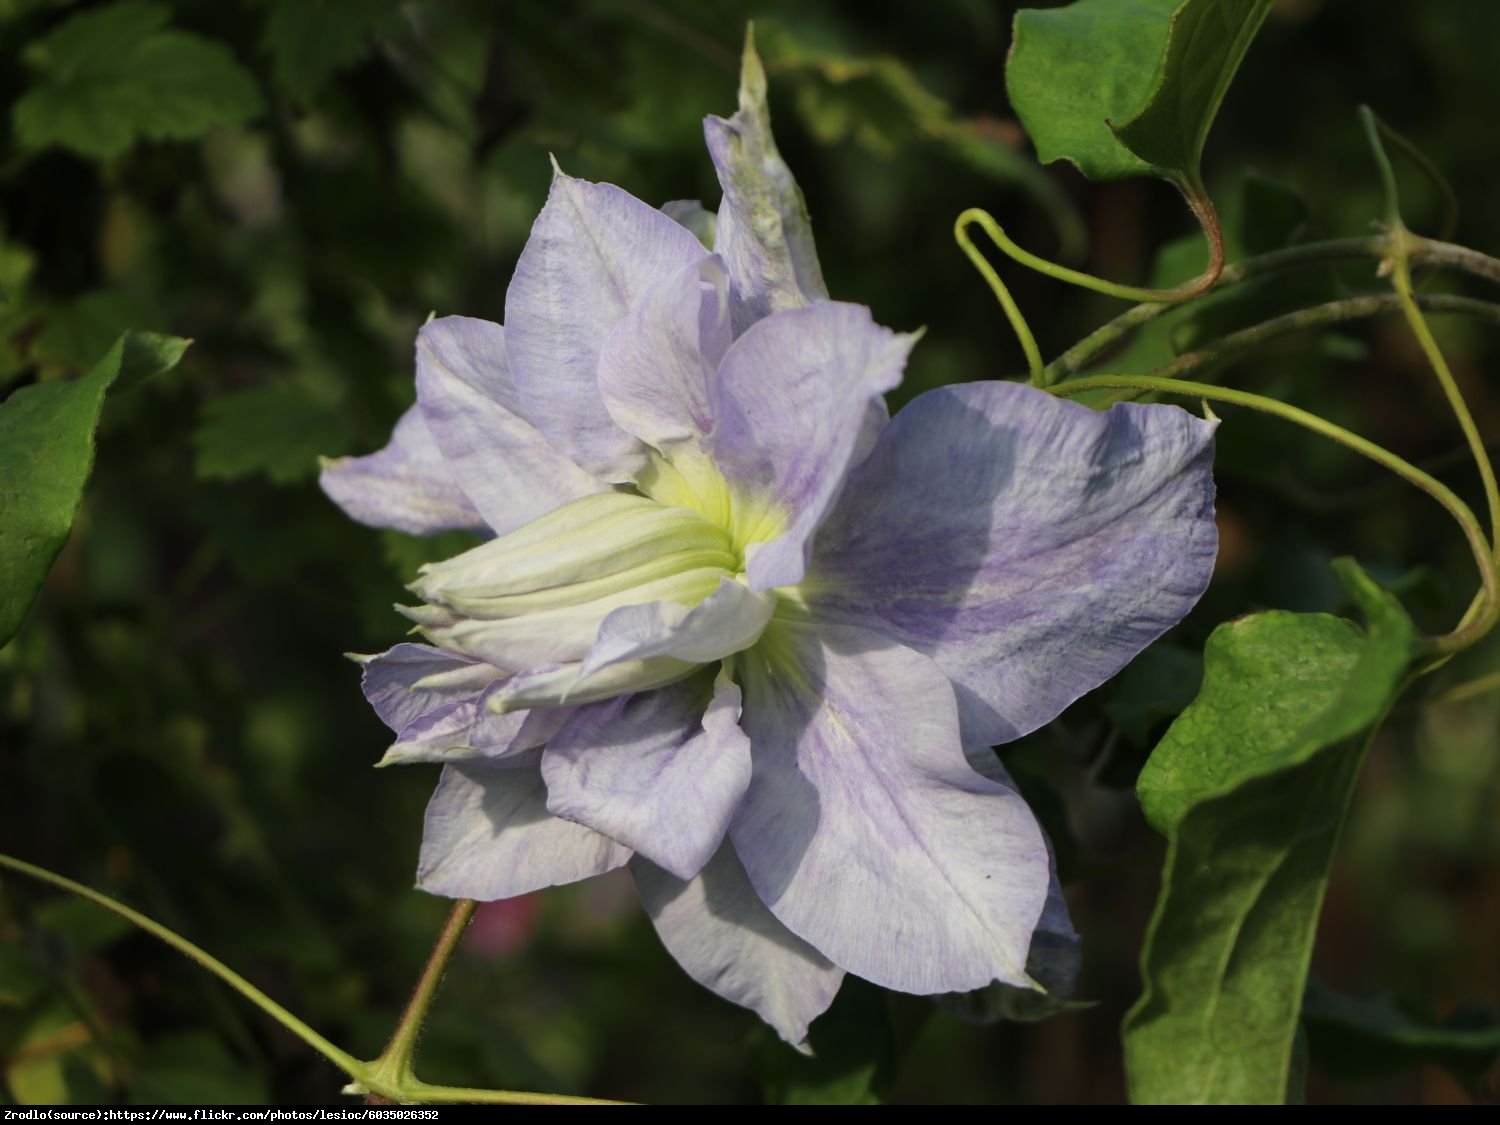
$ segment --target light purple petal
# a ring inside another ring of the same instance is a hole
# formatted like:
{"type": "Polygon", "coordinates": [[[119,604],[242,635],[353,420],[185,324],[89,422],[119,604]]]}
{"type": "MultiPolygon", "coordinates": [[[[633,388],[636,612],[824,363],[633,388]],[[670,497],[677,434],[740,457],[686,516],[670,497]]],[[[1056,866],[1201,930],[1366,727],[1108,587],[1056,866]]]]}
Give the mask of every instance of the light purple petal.
{"type": "Polygon", "coordinates": [[[601,479],[616,482],[631,480],[643,463],[642,446],[612,421],[598,390],[598,360],[606,336],[654,285],[703,258],[703,247],[687,229],[616,187],[574,179],[558,173],[517,265],[506,299],[507,340],[511,371],[528,419],[563,453],[601,479]]]}
{"type": "Polygon", "coordinates": [[[725,843],[696,878],[684,882],[638,856],[629,865],[645,907],[666,949],[692,978],[729,1001],[755,1011],[791,1045],[805,1051],[809,1024],[832,1004],[845,973],[781,924],[758,898],[730,844],[725,843]]]}
{"type": "Polygon", "coordinates": [[[430,322],[419,333],[417,344],[417,395],[427,427],[460,487],[496,534],[503,534],[581,496],[608,488],[555,449],[522,414],[519,398],[512,383],[507,360],[505,330],[498,324],[466,317],[452,316],[430,322]]]}
{"type": "Polygon", "coordinates": [[[486,530],[485,520],[459,487],[427,428],[419,408],[414,405],[398,420],[387,447],[368,456],[324,459],[319,482],[324,492],[354,520],[375,527],[393,529],[420,536],[456,529],[486,530]]]}
{"type": "Polygon", "coordinates": [[[553,816],[546,808],[546,790],[539,768],[505,768],[492,763],[477,761],[445,766],[438,786],[427,808],[418,874],[418,887],[435,894],[488,901],[513,897],[549,886],[573,882],[619,867],[630,858],[630,850],[582,825],[553,816]]]}
{"type": "Polygon", "coordinates": [[[740,691],[722,675],[710,692],[705,676],[669,687],[582,708],[549,742],[541,760],[551,812],[601,831],[684,880],[695,876],[718,848],[751,777],[749,740],[739,727],[740,691]]]}
{"type": "Polygon", "coordinates": [[[750,587],[757,590],[798,583],[805,574],[807,547],[824,515],[840,491],[857,451],[868,444],[867,427],[879,420],[878,397],[898,384],[915,336],[898,334],[875,324],[867,308],[851,304],[826,302],[810,307],[777,314],[756,323],[730,347],[720,368],[721,418],[711,441],[711,453],[721,472],[746,496],[767,499],[787,517],[786,531],[772,542],[752,545],[747,553],[750,587]]]}
{"type": "Polygon", "coordinates": [[[727,277],[721,258],[710,256],[692,264],[653,287],[634,310],[624,317],[604,341],[599,363],[599,387],[607,408],[619,427],[659,449],[702,437],[712,430],[716,411],[716,369],[732,339],[728,315],[727,277]]]}
{"type": "Polygon", "coordinates": [[[480,693],[492,683],[505,677],[506,673],[494,667],[426,645],[403,643],[375,656],[358,658],[362,666],[362,689],[368,702],[387,726],[398,733],[415,720],[439,708],[480,693]],[[443,686],[416,688],[417,683],[436,676],[443,677],[443,686]]]}
{"type": "Polygon", "coordinates": [[[711,116],[705,120],[705,137],[724,195],[716,224],[715,247],[727,261],[732,280],[733,318],[737,334],[771,312],[800,307],[827,297],[804,199],[774,142],[766,99],[766,77],[752,39],[748,34],[742,60],[738,111],[728,120],[711,116]]]}
{"type": "Polygon", "coordinates": [[[921,994],[974,990],[996,980],[1025,986],[1027,953],[1049,889],[1049,859],[1039,826],[1019,794],[974,772],[962,753],[952,685],[929,658],[863,630],[776,622],[769,640],[738,661],[747,697],[742,723],[751,738],[754,770],[750,788],[729,833],[756,893],[786,926],[846,970],[887,988],[921,994]]]}
{"type": "Polygon", "coordinates": [[[481,758],[507,768],[526,765],[530,760],[524,752],[540,749],[572,714],[572,707],[497,714],[486,707],[489,698],[504,685],[497,683],[490,691],[434,709],[406,726],[379,762],[380,766],[416,763],[447,763],[481,758]]]}
{"type": "Polygon", "coordinates": [[[775,610],[775,595],[769,591],[752,592],[736,580],[722,577],[717,591],[694,607],[663,601],[618,608],[605,618],[580,670],[580,683],[585,681],[595,673],[623,661],[665,656],[695,664],[710,664],[749,647],[760,636],[775,610]]]}
{"type": "Polygon", "coordinates": [[[957,686],[966,743],[989,745],[1018,737],[1050,721],[1068,704],[1106,680],[1187,613],[1207,586],[1216,551],[1211,468],[1213,425],[1172,406],[1121,404],[1102,414],[1015,383],[976,383],[928,392],[906,405],[852,477],[815,545],[811,603],[822,618],[872,628],[932,656],[957,686]]]}

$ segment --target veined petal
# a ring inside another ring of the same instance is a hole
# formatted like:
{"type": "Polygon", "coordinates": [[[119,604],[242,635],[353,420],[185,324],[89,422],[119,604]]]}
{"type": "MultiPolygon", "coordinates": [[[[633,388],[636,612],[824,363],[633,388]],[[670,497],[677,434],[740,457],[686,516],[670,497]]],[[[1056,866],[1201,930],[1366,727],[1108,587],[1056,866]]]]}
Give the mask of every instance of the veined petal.
{"type": "Polygon", "coordinates": [[[710,664],[747,648],[760,636],[775,610],[775,595],[770,591],[753,592],[735,579],[721,577],[717,590],[692,608],[674,602],[660,601],[623,607],[610,613],[604,620],[579,672],[583,682],[601,670],[624,661],[668,656],[693,664],[710,664]]]}
{"type": "Polygon", "coordinates": [[[460,487],[496,534],[503,534],[581,496],[609,488],[559,452],[524,415],[508,367],[505,330],[498,324],[466,317],[452,316],[429,322],[419,333],[417,344],[417,395],[427,427],[460,487]]]}
{"type": "Polygon", "coordinates": [[[571,709],[564,708],[496,714],[486,706],[488,696],[500,688],[496,684],[490,691],[446,705],[426,714],[404,728],[377,765],[382,766],[417,763],[446,763],[482,758],[499,766],[516,767],[535,763],[523,752],[540,749],[571,715],[571,709]]]}
{"type": "Polygon", "coordinates": [[[435,894],[488,901],[512,897],[550,886],[573,882],[620,867],[631,857],[629,849],[582,825],[553,816],[546,810],[546,790],[539,767],[509,769],[490,762],[473,761],[446,766],[427,810],[418,873],[418,887],[435,894]]]}
{"type": "Polygon", "coordinates": [[[716,226],[715,247],[728,263],[731,278],[733,318],[736,334],[771,312],[796,308],[827,298],[804,199],[772,136],[765,74],[751,35],[747,35],[742,61],[738,111],[728,120],[712,116],[705,120],[705,137],[724,195],[716,226]]]}
{"type": "Polygon", "coordinates": [[[975,383],[928,392],[906,405],[853,475],[817,541],[806,597],[820,619],[872,628],[931,656],[956,684],[967,745],[987,745],[1014,739],[1046,723],[1077,698],[1102,683],[1189,611],[1208,584],[1216,551],[1211,468],[1213,425],[1172,406],[1121,404],[1102,414],[1016,383],[975,383]]]}
{"type": "Polygon", "coordinates": [[[457,483],[427,427],[419,407],[413,406],[399,419],[385,449],[363,457],[325,458],[319,482],[324,492],[352,518],[367,525],[423,536],[454,529],[486,530],[486,522],[457,483]]]}
{"type": "Polygon", "coordinates": [[[544,709],[590,703],[629,693],[653,690],[692,676],[700,666],[667,657],[625,661],[600,669],[583,682],[580,662],[564,663],[531,670],[512,677],[488,699],[489,708],[501,713],[532,708],[544,709]]]}
{"type": "Polygon", "coordinates": [[[754,771],[750,788],[729,833],[756,893],[785,925],[842,968],[884,987],[920,994],[976,989],[996,980],[1026,986],[1026,956],[1049,889],[1048,853],[1039,826],[1019,794],[974,772],[962,752],[952,685],[930,658],[864,630],[776,622],[758,647],[739,661],[747,698],[742,723],[751,738],[754,771]]]}
{"type": "Polygon", "coordinates": [[[739,727],[740,691],[724,676],[710,688],[706,674],[668,687],[581,708],[549,742],[542,758],[542,772],[547,786],[549,811],[601,831],[684,880],[695,876],[718,848],[751,777],[749,740],[739,727]]]}
{"type": "Polygon", "coordinates": [[[731,1002],[753,1010],[795,1048],[805,1051],[809,1024],[832,1004],[845,972],[781,924],[756,895],[731,845],[726,842],[697,876],[685,882],[638,856],[631,861],[630,869],[644,905],[665,947],[692,978],[731,1002]]]}
{"type": "Polygon", "coordinates": [[[368,702],[387,726],[398,733],[412,722],[426,714],[459,700],[475,696],[507,674],[492,666],[425,645],[402,643],[378,655],[357,658],[362,666],[362,689],[368,702]],[[421,685],[434,677],[444,677],[441,686],[421,685]]]}
{"type": "Polygon", "coordinates": [[[721,416],[709,447],[716,465],[740,495],[759,498],[780,514],[784,524],[777,539],[752,545],[747,552],[748,576],[752,590],[797,584],[804,576],[808,543],[841,489],[871,420],[880,395],[898,385],[915,336],[898,334],[875,324],[866,307],[823,301],[815,306],[776,314],[754,324],[729,349],[720,368],[721,416]]]}
{"type": "Polygon", "coordinates": [[[598,478],[612,482],[630,481],[645,461],[641,443],[617,426],[606,409],[598,388],[599,353],[606,337],[655,284],[703,258],[703,247],[688,229],[616,187],[579,180],[558,173],[520,258],[506,297],[507,342],[512,374],[527,416],[555,447],[598,478]]]}
{"type": "MultiPolygon", "coordinates": [[[[706,566],[649,581],[584,602],[505,617],[456,617],[450,622],[423,625],[423,633],[444,648],[517,671],[553,664],[581,661],[589,654],[606,620],[624,607],[660,601],[672,601],[683,617],[675,620],[675,611],[658,610],[667,623],[687,627],[688,607],[706,600],[721,586],[722,567],[706,566]]],[[[683,643],[693,640],[707,641],[700,626],[683,643]]],[[[709,628],[719,617],[707,618],[709,628]]],[[[616,660],[630,659],[623,654],[616,660]]]]}
{"type": "Polygon", "coordinates": [[[654,286],[635,309],[625,316],[604,341],[599,362],[599,387],[608,411],[621,428],[660,450],[701,437],[712,430],[716,409],[716,369],[732,339],[728,310],[728,277],[721,259],[714,254],[692,264],[654,286]]]}

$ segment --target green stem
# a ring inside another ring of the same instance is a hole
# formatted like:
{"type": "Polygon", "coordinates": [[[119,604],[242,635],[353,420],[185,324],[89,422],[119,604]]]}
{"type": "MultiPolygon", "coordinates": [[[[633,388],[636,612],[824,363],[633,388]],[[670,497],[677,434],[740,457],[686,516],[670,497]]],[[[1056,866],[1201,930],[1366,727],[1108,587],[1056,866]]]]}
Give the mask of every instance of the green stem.
{"type": "MultiPolygon", "coordinates": [[[[1220,361],[1279,337],[1334,323],[1363,318],[1401,310],[1403,305],[1399,294],[1376,294],[1335,301],[1286,314],[1220,338],[1212,346],[1183,354],[1173,361],[1150,373],[1163,378],[1181,378],[1203,367],[1220,361]]],[[[1467,313],[1500,324],[1500,305],[1459,296],[1436,294],[1416,296],[1415,300],[1420,307],[1435,312],[1467,313]]]]}
{"type": "Polygon", "coordinates": [[[477,907],[475,900],[461,899],[456,901],[435,944],[411,997],[385,1050],[370,1066],[371,1076],[376,1082],[403,1085],[416,1081],[413,1071],[413,1060],[418,1039],[444,973],[477,907]]]}
{"type": "Polygon", "coordinates": [[[1414,143],[1391,127],[1366,107],[1361,107],[1361,113],[1368,113],[1380,138],[1393,144],[1418,168],[1438,192],[1443,212],[1438,238],[1445,241],[1451,238],[1457,229],[1459,214],[1459,200],[1451,185],[1436,166],[1414,143]]]}
{"type": "MultiPolygon", "coordinates": [[[[1323,241],[1291,247],[1227,265],[1210,292],[1216,292],[1251,279],[1311,264],[1369,258],[1380,260],[1388,258],[1392,251],[1390,235],[1383,235],[1323,241]]],[[[1079,371],[1101,353],[1126,337],[1129,333],[1182,305],[1169,306],[1154,302],[1146,302],[1133,307],[1091,333],[1045,367],[1042,385],[1051,385],[1079,371]]],[[[1500,284],[1500,259],[1454,244],[1408,235],[1411,264],[1452,268],[1500,284]]]]}
{"type": "Polygon", "coordinates": [[[1405,316],[1445,394],[1473,456],[1482,482],[1488,510],[1492,552],[1496,550],[1496,536],[1500,536],[1500,490],[1494,469],[1477,426],[1447,362],[1414,296],[1410,272],[1411,242],[1417,240],[1399,225],[1393,232],[1392,281],[1405,316]]]}
{"type": "MultiPolygon", "coordinates": [[[[978,225],[1002,252],[1015,261],[1051,278],[1109,296],[1125,300],[1165,303],[1181,302],[1207,291],[1215,284],[1224,265],[1224,250],[1222,229],[1211,201],[1202,187],[1180,186],[1204,233],[1209,249],[1209,263],[1199,276],[1177,287],[1166,289],[1123,285],[1049,261],[1022,248],[1009,237],[991,214],[979,208],[968,208],[955,221],[955,235],[962,245],[967,241],[966,228],[971,225],[978,225]]],[[[978,265],[977,252],[965,247],[965,252],[978,265]]]]}
{"type": "Polygon", "coordinates": [[[345,1093],[374,1094],[398,1103],[577,1104],[613,1105],[623,1103],[566,1095],[430,1085],[415,1078],[410,1071],[410,1060],[422,1019],[436,990],[442,972],[474,908],[473,902],[459,901],[449,919],[388,1049],[376,1061],[364,1062],[337,1047],[221,961],[160,923],[90,887],[0,852],[0,866],[81,897],[121,917],[193,960],[246,998],[352,1078],[345,1093]]]}
{"type": "Polygon", "coordinates": [[[1421,702],[1424,707],[1440,707],[1500,690],[1500,672],[1496,672],[1462,683],[1433,695],[1421,702]]]}
{"type": "Polygon", "coordinates": [[[1264,396],[1205,384],[1147,376],[1104,376],[1076,379],[1048,390],[1059,397],[1072,397],[1095,389],[1135,389],[1225,402],[1253,409],[1294,423],[1350,448],[1402,477],[1435,499],[1460,524],[1474,556],[1480,574],[1484,607],[1452,632],[1429,640],[1429,650],[1439,655],[1459,651],[1477,642],[1492,629],[1500,615],[1500,575],[1481,526],[1468,506],[1444,484],[1385,448],[1312,413],[1264,396]]]}
{"type": "Polygon", "coordinates": [[[352,1076],[366,1065],[329,1041],[222,962],[196,945],[152,919],[93,889],[40,867],[1,853],[0,866],[43,882],[83,898],[125,919],[189,958],[230,986],[332,1063],[352,1076]]]}
{"type": "Polygon", "coordinates": [[[1043,359],[1034,336],[1019,307],[994,268],[974,244],[968,234],[969,224],[989,219],[985,212],[972,208],[961,213],[955,222],[954,237],[961,249],[984,279],[1001,306],[1025,354],[1032,385],[1042,386],[1043,359]]]}

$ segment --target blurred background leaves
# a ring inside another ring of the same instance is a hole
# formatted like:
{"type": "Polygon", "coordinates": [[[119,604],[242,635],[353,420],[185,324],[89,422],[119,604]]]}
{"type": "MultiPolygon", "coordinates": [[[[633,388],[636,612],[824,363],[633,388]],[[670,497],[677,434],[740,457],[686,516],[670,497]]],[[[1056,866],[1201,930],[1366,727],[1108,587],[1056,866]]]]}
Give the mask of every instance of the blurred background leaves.
{"type": "MultiPolygon", "coordinates": [[[[125,328],[194,338],[181,366],[106,401],[94,474],[72,536],[19,635],[0,651],[0,847],[110,891],[202,943],[352,1051],[373,1055],[391,1027],[446,907],[410,889],[429,770],[371,770],[385,744],[342,652],[384,649],[405,629],[390,607],[419,563],[456,547],[352,526],[315,489],[316,457],[376,449],[411,396],[411,340],[431,310],[500,319],[505,285],[549,181],[549,152],[572,174],[613,181],[644,199],[718,198],[700,136],[702,115],[731,111],[744,21],[756,18],[782,151],[805,189],[831,290],[900,329],[929,326],[897,402],[934,385],[1020,372],[1021,352],[948,233],[963,207],[985,205],[1027,246],[1127,282],[1191,275],[1191,250],[1156,252],[1193,228],[1174,190],[1142,180],[1091,186],[1070,169],[1037,167],[1003,91],[1012,4],[957,0],[912,4],[763,0],[176,0],[0,1],[0,395],[85,373],[125,328]]],[[[1227,411],[1219,454],[1222,565],[1205,604],[1161,648],[1004,756],[1052,831],[1086,954],[1082,996],[1099,1004],[1034,1025],[973,1026],[923,1001],[851,986],[826,1021],[830,1048],[809,1064],[676,970],[624,889],[611,879],[483,909],[424,1040],[424,1078],[660,1101],[1116,1101],[1122,1097],[1118,1021],[1139,988],[1135,961],[1162,858],[1129,789],[1164,724],[1191,698],[1211,627],[1251,608],[1348,612],[1326,559],[1353,552],[1400,590],[1424,629],[1449,627],[1473,583],[1461,543],[1437,511],[1350,457],[1265,420],[1227,411]]],[[[1245,250],[1365,230],[1379,203],[1353,110],[1368,101],[1449,174],[1465,207],[1458,241],[1500,250],[1493,123],[1500,7],[1487,0],[1280,1],[1225,103],[1206,154],[1206,177],[1245,250]]],[[[16,1101],[336,1102],[340,1077],[185,961],[89,909],[9,878],[0,883],[0,1054],[5,1098],[16,1101]]],[[[1431,704],[1411,700],[1372,750],[1323,918],[1314,972],[1345,994],[1381,992],[1434,1028],[1466,1003],[1500,1001],[1500,693],[1431,704]]],[[[1466,497],[1476,492],[1437,392],[1399,322],[1379,321],[1340,333],[1336,348],[1291,339],[1242,363],[1235,380],[1321,412],[1442,470],[1466,497]]],[[[1314,1100],[1455,1100],[1496,1095],[1494,1071],[1470,1065],[1459,1079],[1416,1052],[1356,1081],[1329,1018],[1310,1039],[1314,1100]]],[[[1114,313],[1116,304],[1002,265],[1049,355],[1114,313]]],[[[1446,317],[1439,331],[1485,433],[1500,433],[1493,335],[1446,317]]],[[[1120,367],[1190,348],[1202,325],[1166,320],[1120,367]]],[[[1493,643],[1445,668],[1433,691],[1500,669],[1493,643]]],[[[1376,284],[1363,267],[1298,279],[1311,295],[1376,284]]],[[[1274,288],[1215,316],[1260,318],[1288,295],[1274,288]]],[[[1402,189],[1415,228],[1438,202],[1415,176],[1402,189]]]]}

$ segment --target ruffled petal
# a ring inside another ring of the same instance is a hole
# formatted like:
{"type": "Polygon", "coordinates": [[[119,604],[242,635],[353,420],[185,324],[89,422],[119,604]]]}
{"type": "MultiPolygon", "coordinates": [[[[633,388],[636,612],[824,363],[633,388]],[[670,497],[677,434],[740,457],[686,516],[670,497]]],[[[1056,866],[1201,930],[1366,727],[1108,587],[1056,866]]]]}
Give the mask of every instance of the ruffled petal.
{"type": "Polygon", "coordinates": [[[429,535],[448,530],[486,530],[486,522],[457,483],[427,427],[419,407],[413,406],[398,421],[387,446],[374,454],[358,457],[325,458],[320,476],[321,489],[352,518],[369,526],[392,529],[416,535],[429,535]]]}
{"type": "Polygon", "coordinates": [[[693,979],[733,1003],[753,1010],[793,1046],[805,1052],[809,1024],[832,1004],[845,972],[781,924],[757,897],[731,845],[725,843],[695,878],[683,881],[638,856],[629,865],[643,903],[666,949],[693,979]]]}
{"type": "Polygon", "coordinates": [[[1050,721],[1069,703],[1101,684],[1189,611],[1208,584],[1216,551],[1211,468],[1214,425],[1171,406],[1120,404],[1103,414],[1016,383],[976,383],[928,392],[906,405],[853,475],[817,541],[808,599],[822,619],[872,628],[932,657],[957,686],[966,744],[988,745],[1014,739],[1050,721]]]}
{"type": "Polygon", "coordinates": [[[402,643],[381,654],[356,658],[362,666],[361,686],[367,700],[385,724],[398,733],[412,722],[437,709],[477,694],[507,674],[497,668],[427,645],[402,643]],[[438,678],[437,684],[422,683],[438,678]]]}
{"type": "Polygon", "coordinates": [[[758,896],[785,925],[842,968],[884,987],[921,994],[972,990],[995,980],[1026,986],[1026,957],[1049,890],[1049,860],[1040,828],[1020,794],[973,771],[962,753],[952,685],[929,658],[864,630],[777,622],[767,640],[740,661],[746,694],[743,724],[752,741],[753,778],[729,835],[758,896]]]}
{"type": "Polygon", "coordinates": [[[515,767],[529,764],[525,752],[540,749],[573,713],[572,707],[498,713],[487,708],[487,700],[503,686],[499,683],[485,693],[440,707],[405,726],[377,765],[382,766],[418,763],[447,763],[482,758],[498,766],[515,767]]]}
{"type": "Polygon", "coordinates": [[[607,409],[621,428],[660,450],[710,433],[716,412],[716,369],[732,339],[728,315],[728,281],[721,258],[708,256],[662,281],[647,293],[638,307],[623,318],[604,342],[599,361],[599,386],[607,409]]]}
{"type": "Polygon", "coordinates": [[[799,583],[805,572],[808,543],[842,487],[858,450],[867,445],[866,428],[880,420],[879,396],[898,385],[915,336],[898,334],[875,324],[867,308],[851,304],[824,302],[810,307],[776,314],[756,323],[730,347],[720,368],[721,417],[709,445],[715,464],[740,494],[768,504],[784,525],[778,538],[749,547],[747,573],[752,590],[799,583]]]}
{"type": "Polygon", "coordinates": [[[418,887],[435,894],[488,901],[513,897],[550,886],[570,883],[617,868],[630,859],[630,850],[585,826],[553,816],[546,808],[546,790],[539,767],[507,769],[494,763],[475,761],[445,766],[438,786],[427,808],[418,872],[418,887]]]}
{"type": "Polygon", "coordinates": [[[800,307],[828,297],[817,256],[805,202],[792,174],[778,152],[771,129],[765,73],[751,37],[747,36],[742,62],[738,111],[728,120],[713,116],[705,119],[705,138],[724,194],[717,221],[714,246],[728,264],[732,282],[733,321],[737,334],[771,312],[800,307]]]}
{"type": "Polygon", "coordinates": [[[466,317],[452,316],[430,322],[419,333],[417,344],[417,396],[427,427],[460,487],[496,534],[503,534],[584,495],[608,490],[606,486],[563,455],[524,417],[508,368],[505,330],[498,324],[466,317]]]}
{"type": "Polygon", "coordinates": [[[749,740],[739,727],[740,691],[726,676],[710,689],[705,676],[666,688],[581,708],[548,744],[541,763],[551,812],[601,831],[684,880],[697,874],[717,849],[751,778],[749,740]]]}
{"type": "Polygon", "coordinates": [[[630,481],[645,461],[641,444],[612,421],[598,390],[598,361],[605,338],[656,284],[703,258],[703,247],[688,229],[613,185],[589,183],[558,173],[517,265],[506,299],[507,342],[512,375],[527,417],[562,452],[597,477],[610,482],[630,481]]]}

